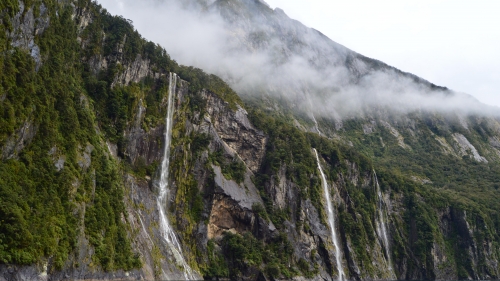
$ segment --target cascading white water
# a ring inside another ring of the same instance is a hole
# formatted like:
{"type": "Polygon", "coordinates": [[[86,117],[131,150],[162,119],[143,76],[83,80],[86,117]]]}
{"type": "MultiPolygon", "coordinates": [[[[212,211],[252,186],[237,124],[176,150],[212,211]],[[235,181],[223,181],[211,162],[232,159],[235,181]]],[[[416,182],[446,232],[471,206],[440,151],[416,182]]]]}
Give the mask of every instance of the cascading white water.
{"type": "Polygon", "coordinates": [[[313,121],[315,124],[315,128],[320,136],[322,136],[322,134],[320,130],[319,129],[318,123],[313,113],[312,115],[313,121]]]}
{"type": "Polygon", "coordinates": [[[184,268],[184,276],[186,280],[194,280],[195,278],[193,271],[186,262],[183,256],[181,247],[175,233],[169,223],[165,210],[166,206],[167,196],[169,192],[168,186],[169,172],[169,163],[172,128],[174,107],[173,105],[175,97],[177,78],[176,74],[170,73],[169,83],[168,104],[167,109],[164,153],[161,168],[161,174],[159,186],[159,195],[157,199],[157,203],[160,214],[160,231],[168,247],[173,254],[177,264],[184,268]]]}
{"type": "Polygon", "coordinates": [[[317,161],[318,168],[320,172],[322,184],[324,190],[324,194],[326,202],[327,202],[328,220],[330,228],[331,234],[335,248],[335,252],[336,260],[338,271],[338,281],[343,281],[345,278],[345,274],[342,265],[342,254],[337,234],[335,227],[335,218],[334,209],[329,192],[328,187],[327,181],[322,169],[316,149],[312,149],[314,150],[317,161]]]}
{"type": "Polygon", "coordinates": [[[319,128],[318,122],[317,121],[313,112],[313,106],[310,98],[310,94],[308,93],[306,93],[307,100],[308,100],[312,118],[315,125],[315,128],[319,135],[322,136],[322,134],[319,128]]]}
{"type": "Polygon", "coordinates": [[[386,223],[387,219],[386,215],[384,212],[385,204],[379,184],[377,176],[375,171],[373,171],[376,185],[376,191],[378,196],[377,209],[378,213],[376,223],[376,230],[379,237],[382,241],[383,246],[385,251],[389,274],[391,279],[395,279],[396,277],[392,265],[391,257],[390,252],[390,246],[388,236],[386,223]]]}

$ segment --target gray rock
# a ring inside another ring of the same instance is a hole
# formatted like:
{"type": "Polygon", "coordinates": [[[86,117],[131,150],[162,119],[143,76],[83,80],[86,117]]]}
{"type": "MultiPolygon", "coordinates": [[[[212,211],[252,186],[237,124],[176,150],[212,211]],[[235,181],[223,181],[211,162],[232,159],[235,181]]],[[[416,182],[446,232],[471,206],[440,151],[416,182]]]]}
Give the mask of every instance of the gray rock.
{"type": "Polygon", "coordinates": [[[12,158],[16,158],[19,152],[31,142],[36,134],[37,130],[37,126],[33,125],[32,121],[25,121],[23,125],[12,135],[8,138],[1,151],[1,159],[3,160],[12,158]]]}
{"type": "MultiPolygon", "coordinates": [[[[233,200],[237,202],[243,208],[250,210],[252,209],[253,204],[259,204],[263,205],[263,202],[258,193],[258,192],[253,184],[250,180],[245,180],[245,184],[238,184],[233,180],[227,180],[222,173],[220,167],[212,165],[215,176],[214,178],[216,186],[220,188],[219,192],[223,193],[228,196],[233,200]]],[[[247,179],[250,178],[246,174],[247,179]]]]}
{"type": "Polygon", "coordinates": [[[263,133],[252,126],[247,117],[247,113],[241,107],[235,112],[230,109],[226,102],[225,102],[214,94],[208,91],[202,91],[201,94],[207,101],[207,112],[210,117],[209,122],[213,127],[214,131],[221,140],[244,161],[247,167],[254,173],[260,168],[260,164],[264,156],[265,146],[267,139],[263,133]]]}
{"type": "Polygon", "coordinates": [[[488,160],[479,154],[477,150],[468,140],[464,135],[457,133],[453,133],[453,137],[456,142],[456,149],[458,150],[458,154],[461,156],[468,156],[468,155],[473,159],[478,162],[481,162],[488,163],[488,160]]]}
{"type": "Polygon", "coordinates": [[[40,6],[40,16],[35,19],[32,7],[25,7],[24,2],[20,1],[20,11],[13,17],[12,21],[13,31],[7,35],[11,40],[11,45],[25,50],[29,52],[35,61],[37,72],[42,63],[42,60],[39,47],[35,44],[35,36],[41,35],[50,24],[46,6],[42,3],[40,6]]]}
{"type": "Polygon", "coordinates": [[[65,161],[65,157],[61,156],[55,163],[54,165],[55,165],[57,171],[59,171],[63,169],[64,167],[65,161]]]}

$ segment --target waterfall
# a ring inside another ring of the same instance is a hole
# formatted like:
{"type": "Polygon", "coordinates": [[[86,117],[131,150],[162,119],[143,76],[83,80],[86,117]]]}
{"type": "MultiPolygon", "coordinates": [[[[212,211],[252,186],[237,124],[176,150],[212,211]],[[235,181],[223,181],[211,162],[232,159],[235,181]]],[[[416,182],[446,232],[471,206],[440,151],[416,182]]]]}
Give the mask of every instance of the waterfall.
{"type": "Polygon", "coordinates": [[[313,106],[310,98],[310,94],[308,93],[306,93],[307,100],[308,100],[312,118],[315,125],[315,128],[319,135],[322,136],[322,134],[319,128],[318,122],[317,121],[313,112],[313,106]]]}
{"type": "Polygon", "coordinates": [[[378,179],[375,171],[373,170],[376,186],[376,191],[378,196],[377,209],[376,230],[379,238],[380,238],[384,248],[390,276],[391,279],[396,279],[396,277],[392,265],[391,257],[390,252],[390,246],[387,232],[387,228],[386,224],[387,220],[387,214],[384,212],[385,202],[382,195],[378,181],[378,179]]]}
{"type": "Polygon", "coordinates": [[[161,168],[161,174],[159,186],[159,195],[157,199],[157,203],[160,214],[160,228],[161,234],[165,241],[169,249],[173,254],[178,265],[184,267],[184,276],[186,280],[192,280],[196,279],[193,271],[186,262],[182,254],[182,249],[173,229],[169,223],[165,210],[166,206],[167,196],[169,192],[168,186],[169,172],[169,163],[172,128],[174,107],[173,104],[175,99],[177,78],[176,74],[170,73],[169,84],[168,102],[167,111],[165,136],[164,153],[161,168]]]}
{"type": "Polygon", "coordinates": [[[338,281],[342,281],[345,280],[345,274],[342,265],[342,254],[339,241],[335,227],[335,220],[334,207],[330,198],[330,196],[327,181],[322,169],[316,149],[312,149],[314,150],[317,161],[318,168],[320,172],[322,184],[324,191],[325,201],[327,202],[328,216],[328,220],[330,228],[331,234],[335,248],[335,252],[336,260],[338,271],[338,281]]]}
{"type": "Polygon", "coordinates": [[[315,123],[315,128],[320,136],[322,136],[322,134],[320,130],[319,129],[318,123],[314,115],[315,114],[312,114],[312,118],[314,123],[315,123]]]}

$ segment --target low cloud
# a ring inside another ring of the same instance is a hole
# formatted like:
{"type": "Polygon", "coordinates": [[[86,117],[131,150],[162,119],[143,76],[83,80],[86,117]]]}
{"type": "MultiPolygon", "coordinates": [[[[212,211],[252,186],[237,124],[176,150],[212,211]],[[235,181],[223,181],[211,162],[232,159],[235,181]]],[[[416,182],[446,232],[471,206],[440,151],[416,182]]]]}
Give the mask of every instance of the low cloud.
{"type": "Polygon", "coordinates": [[[280,10],[273,10],[261,2],[244,0],[226,1],[224,9],[217,8],[213,0],[180,1],[176,0],[157,1],[153,0],[134,1],[130,0],[99,0],[100,4],[113,14],[118,14],[133,21],[135,26],[144,37],[163,46],[172,57],[182,64],[195,66],[220,76],[242,95],[265,95],[286,100],[291,107],[311,115],[339,119],[369,115],[378,110],[389,111],[394,114],[427,111],[436,111],[442,113],[474,114],[498,116],[498,108],[481,104],[471,96],[442,89],[437,91],[432,89],[430,83],[402,73],[379,62],[365,58],[330,40],[318,32],[290,19],[280,10]]]}

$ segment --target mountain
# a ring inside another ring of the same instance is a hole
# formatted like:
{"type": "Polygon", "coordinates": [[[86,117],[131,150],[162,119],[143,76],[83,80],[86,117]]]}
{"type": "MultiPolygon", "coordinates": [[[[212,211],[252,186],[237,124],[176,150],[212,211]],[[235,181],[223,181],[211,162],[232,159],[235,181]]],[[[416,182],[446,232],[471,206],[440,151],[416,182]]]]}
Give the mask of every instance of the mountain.
{"type": "Polygon", "coordinates": [[[170,41],[162,46],[144,39],[124,16],[113,16],[99,5],[87,0],[12,0],[0,2],[0,280],[82,280],[222,279],[253,280],[496,279],[500,271],[500,126],[495,110],[463,95],[354,52],[291,19],[278,9],[272,10],[263,1],[243,0],[165,2],[151,10],[175,12],[164,17],[188,25],[179,18],[215,21],[218,47],[185,45],[177,34],[163,34],[170,41]],[[169,45],[184,61],[192,56],[197,67],[179,65],[170,55],[169,45]],[[191,52],[177,53],[176,44],[191,52]],[[173,17],[187,13],[197,17],[173,17]]]}

